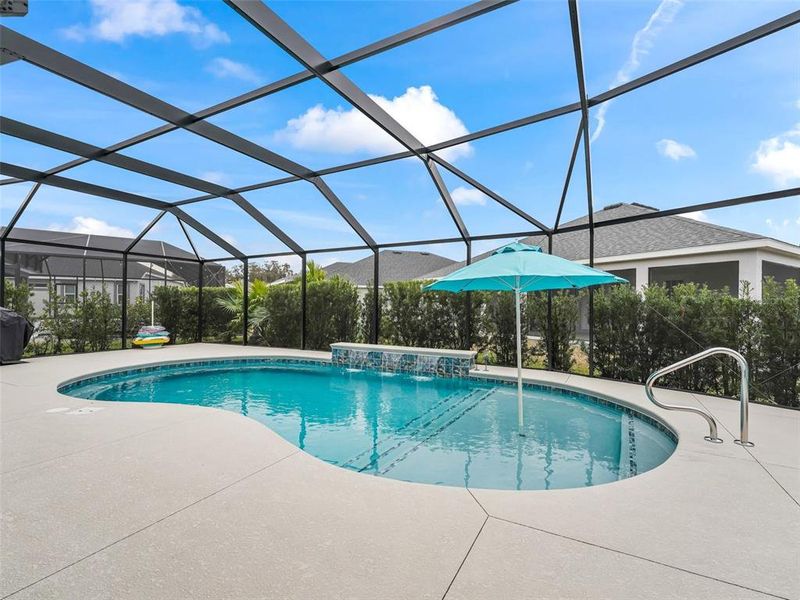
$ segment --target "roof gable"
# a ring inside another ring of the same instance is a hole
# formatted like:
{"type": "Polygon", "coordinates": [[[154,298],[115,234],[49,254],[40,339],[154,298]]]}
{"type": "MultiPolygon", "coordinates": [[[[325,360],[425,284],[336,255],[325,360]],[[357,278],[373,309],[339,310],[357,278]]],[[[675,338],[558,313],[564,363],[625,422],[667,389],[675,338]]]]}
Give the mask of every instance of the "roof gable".
{"type": "MultiPolygon", "coordinates": [[[[436,254],[425,252],[393,250],[384,250],[379,253],[379,283],[420,279],[430,272],[456,263],[456,261],[436,254]]],[[[337,262],[323,268],[328,276],[337,275],[347,279],[358,285],[371,285],[374,277],[373,257],[369,256],[353,263],[337,262]]]]}

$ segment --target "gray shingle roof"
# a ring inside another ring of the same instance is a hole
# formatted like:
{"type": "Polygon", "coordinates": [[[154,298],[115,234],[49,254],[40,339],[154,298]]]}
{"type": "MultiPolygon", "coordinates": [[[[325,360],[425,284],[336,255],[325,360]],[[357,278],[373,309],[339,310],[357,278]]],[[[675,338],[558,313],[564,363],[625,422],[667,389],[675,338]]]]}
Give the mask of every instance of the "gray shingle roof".
{"type": "MultiPolygon", "coordinates": [[[[595,232],[595,258],[697,247],[707,245],[737,242],[763,238],[762,236],[717,225],[681,216],[667,216],[598,228],[595,232]]],[[[555,234],[553,242],[553,253],[571,260],[588,259],[589,230],[555,234]]],[[[612,205],[594,213],[595,223],[639,214],[657,212],[656,209],[637,204],[621,204],[612,205]]],[[[541,235],[522,240],[526,243],[539,244],[546,243],[546,239],[541,235]]],[[[564,227],[588,223],[588,215],[564,224],[564,227]]]]}
{"type": "MultiPolygon", "coordinates": [[[[7,242],[7,251],[31,254],[42,254],[68,256],[83,256],[85,252],[82,248],[88,245],[100,249],[90,251],[91,256],[100,256],[111,258],[118,255],[112,252],[103,253],[102,250],[121,251],[125,250],[132,240],[132,238],[75,233],[14,227],[10,237],[27,241],[23,242],[7,242]],[[81,249],[73,248],[49,247],[36,244],[39,242],[49,242],[81,247],[81,249]]],[[[193,253],[168,243],[157,240],[143,239],[136,244],[133,251],[148,254],[178,259],[197,260],[193,253]]],[[[0,226],[0,233],[6,228],[0,226]]]]}
{"type": "MultiPolygon", "coordinates": [[[[7,241],[6,250],[9,255],[16,254],[32,255],[47,259],[47,266],[43,264],[41,269],[28,270],[30,275],[46,273],[59,277],[83,277],[83,255],[87,258],[85,266],[87,278],[97,279],[101,278],[122,279],[122,256],[115,252],[87,251],[80,248],[47,246],[35,242],[52,242],[84,247],[88,244],[107,250],[124,250],[131,242],[132,238],[93,235],[14,227],[11,237],[28,240],[24,242],[7,241]]],[[[143,279],[149,276],[148,260],[163,266],[163,260],[167,261],[167,269],[188,282],[195,283],[198,278],[198,268],[195,262],[182,262],[181,258],[196,261],[194,254],[171,244],[157,240],[142,239],[129,256],[128,279],[143,279]],[[148,255],[161,256],[165,259],[136,256],[137,251],[148,255]]],[[[206,285],[224,285],[225,267],[216,263],[208,262],[205,266],[206,285]]]]}
{"type": "MultiPolygon", "coordinates": [[[[681,216],[666,216],[597,228],[595,232],[595,258],[671,250],[717,244],[738,242],[765,238],[763,236],[721,226],[681,216]]],[[[589,240],[588,230],[556,234],[553,239],[553,254],[572,260],[588,260],[589,240]]],[[[607,207],[594,213],[595,223],[645,213],[656,212],[656,209],[638,204],[619,203],[607,207]]],[[[426,274],[426,278],[438,278],[446,275],[465,264],[461,262],[426,274]]],[[[543,234],[524,238],[521,242],[546,247],[548,239],[543,234]]],[[[562,224],[563,227],[588,223],[588,215],[562,224]]],[[[488,256],[489,252],[474,258],[474,262],[488,256]]]]}
{"type": "MultiPolygon", "coordinates": [[[[428,273],[457,263],[451,259],[435,254],[426,252],[391,250],[384,250],[379,253],[379,283],[420,279],[428,273]]],[[[373,260],[372,255],[353,263],[339,262],[326,266],[324,270],[328,276],[338,275],[347,279],[358,285],[371,285],[373,280],[373,260]]]]}

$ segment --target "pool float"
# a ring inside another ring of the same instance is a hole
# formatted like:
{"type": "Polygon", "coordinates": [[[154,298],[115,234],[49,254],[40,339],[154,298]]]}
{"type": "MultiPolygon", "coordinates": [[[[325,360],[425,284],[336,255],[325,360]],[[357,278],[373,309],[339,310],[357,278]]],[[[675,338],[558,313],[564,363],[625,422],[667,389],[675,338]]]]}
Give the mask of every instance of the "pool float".
{"type": "Polygon", "coordinates": [[[152,349],[159,348],[170,342],[170,334],[163,326],[155,325],[150,326],[144,326],[140,328],[135,338],[131,343],[135,346],[144,349],[152,349]]]}
{"type": "Polygon", "coordinates": [[[168,343],[171,339],[167,336],[160,336],[156,337],[138,337],[131,342],[136,346],[145,349],[150,349],[159,348],[164,345],[168,343]]]}

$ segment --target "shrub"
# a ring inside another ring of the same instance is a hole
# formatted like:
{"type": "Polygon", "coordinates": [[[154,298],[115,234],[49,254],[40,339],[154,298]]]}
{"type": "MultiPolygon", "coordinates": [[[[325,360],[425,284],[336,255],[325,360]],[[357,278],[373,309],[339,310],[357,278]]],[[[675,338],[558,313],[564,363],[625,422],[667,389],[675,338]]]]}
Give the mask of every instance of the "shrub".
{"type": "Polygon", "coordinates": [[[155,303],[155,316],[157,323],[165,327],[170,334],[170,342],[176,343],[181,332],[179,332],[181,322],[183,319],[182,311],[181,294],[182,288],[164,285],[156,287],[152,290],[152,297],[155,303]]]}
{"type": "Polygon", "coordinates": [[[762,368],[757,386],[757,392],[767,399],[785,406],[800,407],[800,286],[795,280],[788,280],[782,285],[769,278],[764,284],[763,299],[757,311],[762,325],[761,348],[762,368]]]}
{"type": "MultiPolygon", "coordinates": [[[[499,292],[485,293],[485,304],[480,316],[480,327],[485,336],[485,347],[494,357],[494,362],[501,365],[516,365],[516,320],[515,297],[512,293],[499,292]]],[[[530,307],[527,302],[523,301],[521,309],[521,320],[523,333],[530,330],[530,307]]],[[[524,366],[533,358],[533,348],[523,340],[522,349],[522,362],[524,366]]]]}
{"type": "MultiPolygon", "coordinates": [[[[579,315],[579,301],[584,294],[565,291],[552,292],[552,328],[553,368],[557,370],[569,371],[574,367],[573,347],[579,315]]],[[[551,345],[550,332],[548,325],[547,292],[527,294],[526,304],[528,309],[528,326],[539,332],[540,340],[535,347],[535,351],[546,358],[551,345]]]]}
{"type": "MultiPolygon", "coordinates": [[[[385,284],[381,293],[380,330],[381,338],[385,343],[406,346],[423,346],[425,338],[423,312],[423,294],[422,289],[423,283],[419,281],[406,281],[389,283],[385,284]]],[[[368,309],[372,308],[370,303],[368,309]]]]}
{"type": "Polygon", "coordinates": [[[48,296],[44,303],[42,312],[39,316],[41,342],[37,342],[35,349],[36,354],[58,354],[64,351],[66,342],[72,335],[72,322],[75,303],[67,301],[57,295],[55,286],[51,284],[48,288],[48,296]]]}
{"type": "Polygon", "coordinates": [[[300,348],[301,310],[300,285],[286,284],[270,287],[264,299],[264,309],[267,316],[260,325],[259,339],[264,345],[277,347],[300,348]]]}
{"type": "MultiPolygon", "coordinates": [[[[441,348],[465,348],[467,334],[466,327],[466,295],[443,292],[424,292],[423,288],[429,281],[390,282],[384,285],[381,295],[381,312],[380,333],[382,342],[396,345],[441,348]]],[[[372,291],[370,290],[365,298],[362,320],[367,340],[371,332],[372,306],[372,291]]]]}
{"type": "MultiPolygon", "coordinates": [[[[361,309],[356,286],[339,276],[308,283],[307,291],[307,331],[306,344],[309,349],[328,350],[331,343],[338,341],[356,341],[358,337],[358,328],[361,309]]],[[[271,314],[269,318],[274,318],[271,314]]]]}
{"type": "Polygon", "coordinates": [[[130,339],[135,336],[141,326],[150,324],[151,318],[151,308],[150,301],[142,297],[137,297],[133,304],[129,305],[127,312],[127,335],[130,339]]]}
{"type": "MultiPolygon", "coordinates": [[[[373,312],[374,290],[372,287],[368,287],[361,304],[360,333],[360,341],[364,343],[370,343],[373,339],[373,312]]],[[[381,319],[380,308],[383,301],[383,295],[381,290],[379,290],[378,307],[379,314],[377,318],[381,319]]]]}
{"type": "MultiPolygon", "coordinates": [[[[642,383],[654,371],[712,346],[730,347],[741,353],[750,365],[751,399],[796,407],[800,406],[800,288],[793,279],[779,285],[769,279],[764,283],[763,300],[758,302],[749,297],[749,289],[744,285],[741,297],[731,296],[727,290],[714,290],[693,284],[679,284],[670,290],[660,285],[649,286],[641,295],[628,286],[616,286],[598,290],[595,294],[595,368],[603,376],[642,383]]],[[[728,357],[714,357],[667,375],[662,381],[664,385],[705,393],[738,397],[740,380],[738,366],[728,357]]]]}
{"type": "Polygon", "coordinates": [[[38,316],[39,324],[38,338],[33,347],[33,352],[37,355],[54,353],[100,351],[109,350],[121,334],[121,311],[119,306],[113,303],[107,291],[82,291],[76,301],[68,301],[57,296],[54,287],[50,286],[47,300],[45,300],[43,312],[38,316]]]}
{"type": "MultiPolygon", "coordinates": [[[[227,340],[242,335],[244,324],[244,287],[242,281],[238,281],[225,289],[225,293],[216,299],[216,304],[229,315],[228,325],[227,340]]],[[[263,322],[266,317],[265,304],[269,289],[269,285],[265,282],[258,279],[248,284],[248,337],[252,339],[253,343],[259,343],[263,322]]]]}
{"type": "Polygon", "coordinates": [[[4,287],[5,307],[16,312],[29,320],[33,320],[34,306],[31,299],[33,294],[25,280],[15,285],[10,279],[3,282],[4,287]]]}
{"type": "Polygon", "coordinates": [[[642,299],[636,290],[630,285],[614,285],[595,290],[594,297],[594,357],[595,367],[603,376],[619,379],[634,381],[642,381],[640,340],[642,321],[642,299]]]}
{"type": "Polygon", "coordinates": [[[104,351],[110,349],[114,340],[118,340],[121,336],[121,307],[113,302],[108,292],[104,290],[99,292],[83,293],[81,297],[84,310],[88,313],[88,321],[86,335],[90,351],[104,351]]]}
{"type": "Polygon", "coordinates": [[[202,341],[228,341],[229,331],[229,314],[218,304],[218,299],[224,297],[226,293],[226,287],[203,287],[203,303],[202,307],[203,323],[202,341]]]}

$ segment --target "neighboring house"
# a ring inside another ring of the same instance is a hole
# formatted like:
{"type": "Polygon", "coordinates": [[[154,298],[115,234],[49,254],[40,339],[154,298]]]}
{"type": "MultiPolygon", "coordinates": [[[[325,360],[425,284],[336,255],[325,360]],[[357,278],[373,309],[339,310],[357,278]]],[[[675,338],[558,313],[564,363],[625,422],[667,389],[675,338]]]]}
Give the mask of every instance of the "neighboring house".
{"type": "MultiPolygon", "coordinates": [[[[379,286],[391,282],[425,279],[428,273],[458,264],[454,260],[435,254],[427,252],[396,250],[381,250],[379,254],[379,286]]],[[[362,295],[367,289],[372,287],[374,278],[374,260],[371,255],[363,259],[351,263],[343,262],[333,263],[323,268],[327,276],[332,277],[337,275],[350,281],[356,285],[362,295]]]]}
{"type": "MultiPolygon", "coordinates": [[[[792,277],[800,282],[800,246],[763,236],[681,216],[665,216],[594,228],[594,263],[596,267],[625,278],[639,290],[656,283],[668,286],[691,282],[706,285],[713,289],[727,288],[732,295],[741,295],[746,281],[751,298],[761,300],[763,279],[770,277],[782,282],[792,277]]],[[[557,234],[553,238],[553,254],[581,263],[588,263],[589,247],[588,229],[557,234]]],[[[618,203],[594,213],[594,223],[657,211],[653,208],[635,203],[618,203]]],[[[547,249],[547,238],[542,234],[520,240],[547,249]]],[[[460,263],[427,274],[425,278],[439,278],[464,264],[460,263]]],[[[584,302],[579,332],[587,332],[588,309],[584,302]]],[[[588,216],[565,223],[561,227],[586,224],[588,216]]],[[[474,258],[479,260],[487,254],[474,258]]]]}
{"type": "MultiPolygon", "coordinates": [[[[760,300],[763,280],[768,276],[782,282],[790,278],[800,279],[800,246],[763,236],[681,216],[667,216],[594,228],[594,266],[625,278],[639,290],[651,284],[657,283],[669,286],[689,282],[705,284],[714,289],[727,288],[733,296],[742,292],[742,281],[748,282],[751,297],[760,300]]],[[[554,235],[553,254],[581,263],[588,263],[589,245],[588,229],[554,235]]],[[[620,203],[608,206],[594,213],[594,223],[657,211],[653,208],[635,203],[631,204],[620,203]]],[[[547,249],[547,236],[535,235],[520,241],[547,249]]],[[[462,266],[463,262],[427,274],[426,278],[439,278],[462,266]]],[[[560,225],[566,227],[588,223],[587,216],[560,225]]],[[[490,252],[473,259],[478,261],[490,252]]]]}
{"type": "MultiPolygon", "coordinates": [[[[114,302],[121,303],[123,295],[122,266],[121,254],[68,247],[45,246],[35,241],[45,241],[73,246],[90,246],[111,250],[121,250],[127,248],[133,240],[129,238],[55,232],[14,227],[13,238],[32,240],[28,242],[6,242],[5,265],[6,278],[15,282],[26,281],[34,294],[32,298],[36,312],[42,311],[49,292],[49,287],[53,286],[57,295],[66,299],[76,299],[84,290],[88,292],[106,290],[114,302]]],[[[151,256],[144,257],[130,253],[127,268],[128,304],[134,303],[138,297],[148,298],[151,291],[158,286],[176,286],[197,285],[199,280],[199,267],[195,260],[195,255],[165,242],[143,239],[136,244],[134,250],[151,256]]],[[[216,263],[205,263],[204,286],[221,286],[225,284],[225,267],[216,263]]]]}

